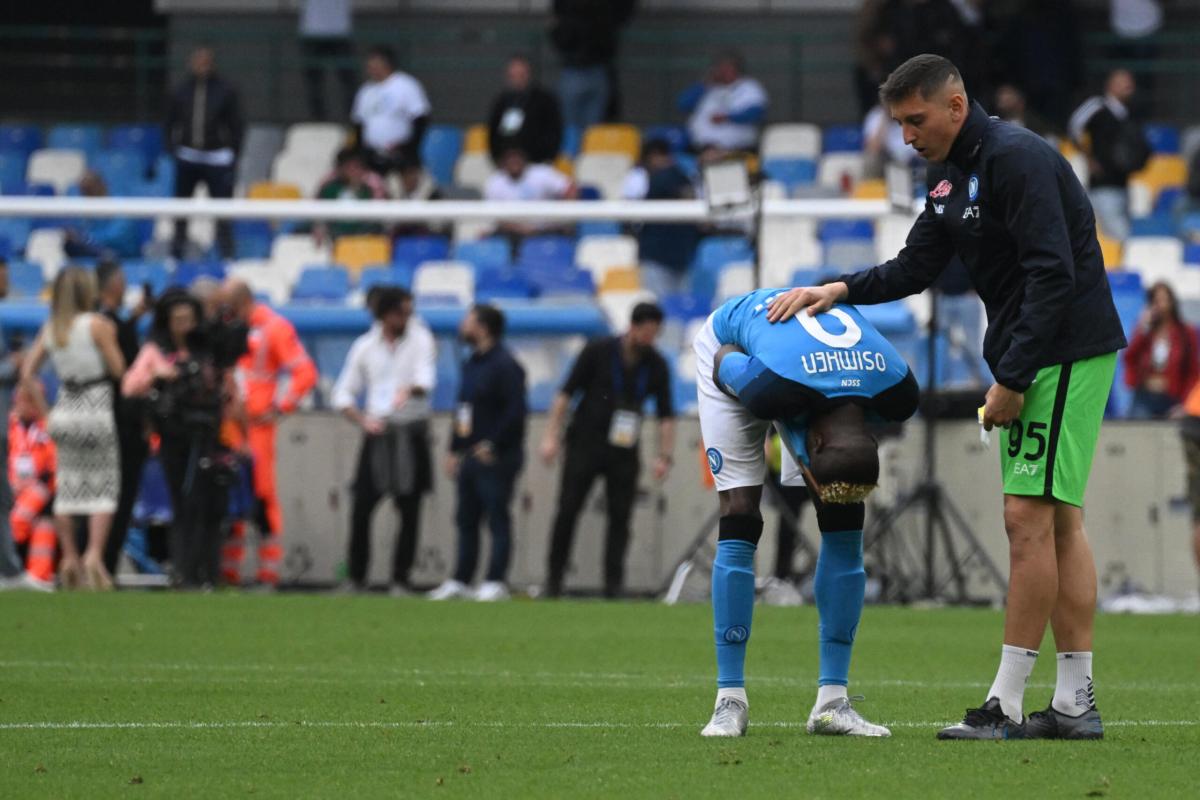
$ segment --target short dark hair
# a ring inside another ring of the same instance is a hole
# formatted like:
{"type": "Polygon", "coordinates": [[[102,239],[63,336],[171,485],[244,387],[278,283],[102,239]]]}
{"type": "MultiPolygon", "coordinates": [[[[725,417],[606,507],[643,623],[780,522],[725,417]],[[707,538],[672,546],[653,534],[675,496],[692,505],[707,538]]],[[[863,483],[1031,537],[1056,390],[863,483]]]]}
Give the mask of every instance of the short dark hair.
{"type": "Polygon", "coordinates": [[[377,44],[368,49],[368,58],[378,58],[386,62],[389,67],[394,68],[396,63],[396,58],[394,49],[390,46],[386,44],[377,44]]]}
{"type": "Polygon", "coordinates": [[[644,141],[642,146],[641,159],[644,160],[654,155],[668,156],[672,154],[672,149],[670,144],[665,138],[659,137],[654,137],[644,141]]]}
{"type": "Polygon", "coordinates": [[[912,57],[891,72],[879,89],[879,100],[885,107],[903,101],[918,92],[923,99],[930,97],[952,80],[962,83],[961,73],[952,62],[944,57],[932,54],[923,54],[912,57]]]}
{"type": "Polygon", "coordinates": [[[498,308],[492,305],[484,303],[473,305],[472,311],[481,325],[485,328],[492,339],[498,341],[503,337],[506,323],[505,316],[498,308]]]}
{"type": "Polygon", "coordinates": [[[115,259],[103,259],[97,263],[95,270],[98,290],[103,290],[114,277],[121,273],[122,267],[115,259]]]}
{"type": "Polygon", "coordinates": [[[648,322],[652,322],[662,324],[664,317],[664,312],[658,305],[648,302],[639,302],[633,309],[631,315],[631,324],[635,326],[648,322]]]}
{"type": "Polygon", "coordinates": [[[740,74],[745,72],[746,68],[746,63],[744,55],[738,50],[730,48],[718,52],[714,59],[714,63],[718,63],[727,61],[732,63],[740,74]]]}
{"type": "Polygon", "coordinates": [[[378,293],[374,299],[372,310],[377,319],[381,319],[386,315],[402,307],[404,303],[412,300],[412,295],[408,290],[401,287],[387,286],[379,288],[378,293]]]}
{"type": "Polygon", "coordinates": [[[338,151],[335,160],[336,167],[342,167],[348,162],[357,160],[361,163],[366,164],[366,156],[360,149],[353,147],[346,147],[338,151]]]}

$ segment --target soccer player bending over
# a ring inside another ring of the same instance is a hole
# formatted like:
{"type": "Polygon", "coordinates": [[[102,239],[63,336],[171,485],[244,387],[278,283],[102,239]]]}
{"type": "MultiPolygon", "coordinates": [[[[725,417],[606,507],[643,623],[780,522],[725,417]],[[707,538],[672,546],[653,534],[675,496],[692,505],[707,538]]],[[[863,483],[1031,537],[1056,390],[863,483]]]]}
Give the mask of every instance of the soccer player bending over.
{"type": "Polygon", "coordinates": [[[746,732],[748,713],[744,666],[755,596],[754,555],[764,524],[759,509],[765,472],[764,439],[772,423],[778,428],[784,445],[782,479],[788,486],[806,480],[815,498],[822,543],[814,579],[820,623],[820,672],[817,698],[806,727],[811,734],[889,736],[888,728],[865,721],[850,704],[847,691],[851,653],[864,602],[863,535],[864,501],[877,482],[879,467],[876,442],[866,426],[869,419],[905,420],[917,410],[918,384],[903,359],[853,306],[838,306],[819,316],[800,315],[788,324],[774,325],[767,320],[767,304],[780,290],[758,290],[727,302],[714,312],[696,339],[700,424],[720,502],[719,542],[713,568],[712,589],[718,674],[717,704],[703,736],[740,736],[746,732]]]}

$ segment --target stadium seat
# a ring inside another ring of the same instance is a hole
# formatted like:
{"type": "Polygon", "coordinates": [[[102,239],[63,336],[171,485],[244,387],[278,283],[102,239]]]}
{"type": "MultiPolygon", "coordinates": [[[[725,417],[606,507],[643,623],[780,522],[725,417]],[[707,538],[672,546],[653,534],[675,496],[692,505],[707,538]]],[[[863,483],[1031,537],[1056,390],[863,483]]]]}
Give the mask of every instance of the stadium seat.
{"type": "Polygon", "coordinates": [[[1103,261],[1107,270],[1117,270],[1121,268],[1123,264],[1123,249],[1120,241],[1107,236],[1102,232],[1098,230],[1097,233],[1098,242],[1100,246],[1103,261]]]}
{"type": "Polygon", "coordinates": [[[1148,124],[1144,126],[1144,131],[1154,153],[1170,155],[1179,155],[1181,145],[1179,129],[1174,126],[1167,124],[1148,124]]]}
{"type": "Polygon", "coordinates": [[[283,148],[284,134],[282,127],[277,125],[259,124],[250,124],[244,134],[241,153],[237,165],[236,185],[243,189],[256,183],[269,180],[274,159],[283,148]]]}
{"type": "Polygon", "coordinates": [[[852,239],[873,240],[875,231],[873,222],[868,219],[828,219],[822,221],[818,227],[818,237],[823,243],[835,239],[852,239]]]}
{"type": "Polygon", "coordinates": [[[177,263],[170,280],[171,286],[189,287],[199,278],[210,278],[217,281],[223,281],[227,275],[226,265],[220,261],[199,261],[193,262],[185,261],[177,263]]]}
{"type": "MultiPolygon", "coordinates": [[[[1166,187],[1184,186],[1187,182],[1187,164],[1181,156],[1175,155],[1153,155],[1149,160],[1144,168],[1130,176],[1131,191],[1134,183],[1144,184],[1151,190],[1151,208],[1159,192],[1166,187]]],[[[1131,213],[1133,213],[1131,198],[1131,213]]]]}
{"type": "Polygon", "coordinates": [[[467,128],[462,147],[462,153],[467,154],[488,154],[489,150],[489,135],[487,126],[483,124],[476,124],[467,128]]]}
{"type": "Polygon", "coordinates": [[[574,159],[581,153],[582,147],[583,132],[579,127],[571,125],[564,126],[562,141],[560,147],[560,153],[567,156],[570,159],[574,159]]]}
{"type": "Polygon", "coordinates": [[[537,289],[534,284],[524,277],[511,270],[487,270],[478,274],[475,285],[475,302],[492,302],[497,300],[516,299],[528,299],[537,295],[537,289]]]}
{"type": "Polygon", "coordinates": [[[158,125],[136,124],[116,126],[109,130],[107,138],[107,148],[114,150],[135,150],[140,151],[144,164],[153,164],[163,152],[163,145],[162,128],[158,125]]]}
{"type": "Polygon", "coordinates": [[[642,133],[642,143],[654,140],[665,141],[676,154],[687,151],[690,145],[690,138],[686,127],[679,125],[657,125],[646,128],[642,133]]]}
{"type": "MultiPolygon", "coordinates": [[[[556,158],[552,165],[557,170],[567,176],[573,178],[575,177],[575,165],[572,157],[564,153],[560,153],[556,158]]],[[[580,199],[603,199],[599,197],[584,197],[582,195],[580,199]]]]}
{"type": "Polygon", "coordinates": [[[453,182],[455,165],[463,147],[463,132],[459,127],[448,125],[431,125],[421,142],[421,160],[436,182],[445,185],[453,182]]]}
{"type": "Polygon", "coordinates": [[[307,198],[314,197],[324,177],[332,171],[333,160],[322,160],[303,152],[285,150],[276,157],[271,169],[271,180],[278,183],[290,183],[299,187],[303,196],[307,198]]]}
{"type": "Polygon", "coordinates": [[[63,230],[55,228],[40,228],[30,233],[25,246],[25,260],[40,265],[43,273],[47,280],[52,280],[67,260],[64,248],[65,234],[63,230]]]}
{"type": "Polygon", "coordinates": [[[780,285],[787,282],[794,269],[801,266],[818,266],[822,261],[822,247],[816,235],[816,221],[810,218],[769,218],[763,221],[760,249],[761,279],[765,285],[780,285]]]}
{"type": "Polygon", "coordinates": [[[878,179],[869,179],[862,181],[855,186],[852,193],[852,199],[871,200],[877,200],[888,199],[886,180],[878,179]]]}
{"type": "Polygon", "coordinates": [[[414,268],[423,262],[432,261],[445,261],[449,255],[449,243],[446,238],[438,236],[413,236],[397,238],[393,245],[390,259],[394,264],[414,268]]]}
{"type": "Polygon", "coordinates": [[[151,197],[169,197],[174,195],[175,171],[174,159],[166,155],[161,155],[153,164],[152,174],[148,177],[138,186],[138,190],[141,195],[151,197]]]}
{"type": "Polygon", "coordinates": [[[170,280],[170,274],[165,264],[161,262],[153,261],[128,260],[122,263],[129,291],[134,292],[140,297],[143,285],[148,284],[154,296],[158,296],[168,287],[170,280]]]}
{"type": "Polygon", "coordinates": [[[330,263],[330,253],[328,248],[319,246],[314,242],[313,237],[307,234],[283,234],[276,237],[272,245],[269,261],[273,269],[287,277],[289,283],[295,279],[303,267],[330,263]]]}
{"type": "Polygon", "coordinates": [[[42,148],[44,139],[40,128],[36,125],[0,124],[0,151],[19,152],[27,156],[35,150],[42,148]]]}
{"type": "Polygon", "coordinates": [[[28,298],[39,298],[45,286],[45,279],[40,264],[23,261],[8,261],[8,272],[9,295],[13,297],[28,298]]]}
{"type": "Polygon", "coordinates": [[[0,250],[0,254],[7,256],[24,252],[27,241],[33,228],[32,220],[25,217],[0,217],[0,248],[6,249],[0,250]]]}
{"type": "Polygon", "coordinates": [[[482,191],[488,179],[495,170],[490,157],[486,152],[475,152],[468,150],[459,157],[454,169],[453,183],[461,187],[470,187],[482,191]]]}
{"type": "Polygon", "coordinates": [[[1167,215],[1152,215],[1150,216],[1131,219],[1130,235],[1133,237],[1174,236],[1177,224],[1167,215]]]}
{"type": "Polygon", "coordinates": [[[77,149],[43,149],[36,151],[31,155],[27,166],[26,179],[28,183],[46,183],[54,186],[56,193],[62,195],[72,186],[78,184],[86,169],[86,157],[84,151],[77,149]]]}
{"type": "Polygon", "coordinates": [[[816,161],[822,151],[822,136],[820,127],[807,123],[768,124],[763,134],[760,148],[760,152],[764,159],[787,158],[798,158],[816,161]]]}
{"type": "Polygon", "coordinates": [[[269,181],[260,181],[250,185],[247,194],[248,199],[263,200],[298,200],[303,198],[303,193],[298,185],[291,183],[281,183],[269,181]]]}
{"type": "Polygon", "coordinates": [[[863,138],[861,128],[856,125],[833,125],[824,127],[822,141],[822,153],[837,153],[842,152],[861,153],[863,146],[863,138]]]}
{"type": "Polygon", "coordinates": [[[511,265],[511,246],[508,240],[500,237],[490,237],[473,241],[457,242],[454,247],[453,256],[456,260],[464,261],[473,264],[477,270],[501,270],[508,269],[511,265]]]}
{"type": "Polygon", "coordinates": [[[146,172],[146,162],[141,151],[134,149],[104,150],[94,155],[89,164],[104,180],[111,195],[118,196],[130,196],[136,194],[136,189],[143,183],[146,172]]]}
{"type": "Polygon", "coordinates": [[[727,265],[718,275],[714,300],[717,305],[729,299],[752,291],[756,288],[755,281],[755,269],[752,263],[743,262],[727,265]]]}
{"type": "Polygon", "coordinates": [[[273,305],[281,305],[287,302],[294,277],[272,267],[271,261],[262,259],[238,259],[230,264],[227,274],[245,281],[255,295],[265,295],[273,305]]]}
{"type": "Polygon", "coordinates": [[[695,267],[704,270],[718,270],[727,264],[744,261],[752,261],[754,257],[752,248],[747,240],[741,237],[725,236],[714,236],[703,239],[698,246],[695,258],[695,267]]]}
{"type": "Polygon", "coordinates": [[[585,270],[569,269],[534,273],[525,275],[526,279],[536,288],[537,294],[542,299],[562,302],[571,301],[591,301],[596,293],[596,286],[591,274],[585,270]]]}
{"type": "Polygon", "coordinates": [[[465,262],[451,261],[428,261],[417,267],[413,279],[413,293],[419,302],[423,297],[427,302],[432,301],[452,300],[461,305],[470,305],[474,296],[475,275],[473,266],[465,262]]]}
{"type": "Polygon", "coordinates": [[[605,199],[620,199],[622,186],[626,175],[633,165],[634,160],[626,155],[611,153],[583,153],[575,160],[575,178],[578,183],[593,185],[600,189],[605,199]]]}
{"type": "Polygon", "coordinates": [[[604,293],[598,296],[597,302],[608,320],[611,329],[616,333],[622,333],[628,330],[632,311],[637,304],[643,302],[655,302],[656,298],[652,291],[644,289],[630,291],[614,291],[604,293]]]}
{"type": "Polygon", "coordinates": [[[638,242],[634,237],[625,235],[615,236],[584,236],[579,240],[575,253],[575,262],[578,266],[591,272],[598,283],[602,282],[606,272],[614,268],[631,267],[638,265],[638,242]]]}
{"type": "Polygon", "coordinates": [[[823,187],[840,190],[846,189],[853,190],[853,186],[862,179],[865,165],[865,160],[861,153],[841,152],[835,152],[822,156],[818,164],[817,183],[823,187]]]}
{"type": "Polygon", "coordinates": [[[1191,164],[1196,153],[1200,151],[1200,124],[1190,126],[1183,131],[1181,138],[1181,147],[1180,154],[1184,159],[1186,163],[1191,164]]]}
{"type": "Polygon", "coordinates": [[[339,237],[334,243],[333,261],[349,270],[352,275],[357,275],[367,265],[392,261],[392,243],[389,237],[381,235],[355,235],[339,237]]]}
{"type": "Polygon", "coordinates": [[[23,194],[26,183],[27,158],[25,154],[19,151],[6,151],[0,150],[0,194],[23,194]]]}
{"type": "Polygon", "coordinates": [[[1186,205],[1186,188],[1181,186],[1169,186],[1163,188],[1159,193],[1154,205],[1152,216],[1173,217],[1178,209],[1186,205]]]}
{"type": "Polygon", "coordinates": [[[622,227],[620,223],[612,220],[583,220],[576,224],[576,234],[581,237],[588,236],[614,236],[622,234],[622,227]]]}
{"type": "Polygon", "coordinates": [[[345,144],[347,139],[346,130],[341,125],[333,123],[298,123],[290,126],[286,131],[283,146],[283,152],[287,153],[307,156],[326,170],[332,166],[336,154],[345,144]]]}
{"type": "Polygon", "coordinates": [[[1194,211],[1183,215],[1179,223],[1178,232],[1180,236],[1187,240],[1195,242],[1200,242],[1200,211],[1194,211]]]}
{"type": "Polygon", "coordinates": [[[1137,270],[1142,276],[1144,282],[1148,284],[1161,279],[1171,279],[1183,266],[1183,244],[1179,239],[1173,237],[1132,237],[1125,242],[1124,255],[1124,263],[1127,268],[1137,270]]]}
{"type": "Polygon", "coordinates": [[[640,274],[637,268],[623,267],[608,269],[603,275],[598,285],[600,293],[631,291],[641,289],[641,281],[640,274]]]}
{"type": "Polygon", "coordinates": [[[82,151],[89,159],[102,149],[103,143],[102,128],[97,125],[78,124],[78,125],[65,124],[52,126],[47,133],[46,146],[50,149],[72,149],[82,151]]]}
{"type": "Polygon", "coordinates": [[[626,124],[599,124],[590,126],[584,133],[581,150],[581,154],[608,154],[625,155],[634,163],[640,158],[641,134],[635,126],[626,124]]]}
{"type": "Polygon", "coordinates": [[[1184,264],[1189,268],[1193,268],[1200,267],[1200,242],[1185,243],[1183,256],[1184,264]]]}
{"type": "Polygon", "coordinates": [[[798,186],[810,185],[815,182],[817,173],[817,165],[815,161],[801,157],[769,157],[763,161],[763,171],[771,181],[776,181],[785,186],[789,194],[798,186]]]}
{"type": "Polygon", "coordinates": [[[892,213],[878,219],[875,226],[876,263],[882,263],[895,257],[904,246],[915,219],[912,215],[892,213]]]}
{"type": "Polygon", "coordinates": [[[708,316],[712,309],[712,302],[710,298],[690,293],[684,292],[669,294],[659,298],[659,305],[663,309],[665,317],[687,321],[708,316]]]}
{"type": "Polygon", "coordinates": [[[517,262],[524,268],[540,271],[551,269],[565,269],[573,267],[575,263],[575,241],[567,237],[551,235],[530,236],[521,242],[518,251],[517,262]]]}
{"type": "Polygon", "coordinates": [[[824,243],[824,265],[839,272],[853,271],[876,264],[874,242],[866,239],[856,238],[844,239],[830,239],[824,243]]]}
{"type": "Polygon", "coordinates": [[[262,220],[234,220],[231,224],[234,243],[235,256],[239,259],[265,259],[269,257],[274,234],[271,224],[262,220]]]}
{"type": "Polygon", "coordinates": [[[295,302],[344,302],[350,290],[350,277],[346,270],[336,267],[312,268],[304,269],[292,289],[291,299],[295,302]]]}
{"type": "Polygon", "coordinates": [[[407,267],[391,265],[377,265],[364,268],[359,276],[359,288],[364,294],[376,286],[393,286],[407,289],[411,288],[413,280],[413,270],[407,267]]]}

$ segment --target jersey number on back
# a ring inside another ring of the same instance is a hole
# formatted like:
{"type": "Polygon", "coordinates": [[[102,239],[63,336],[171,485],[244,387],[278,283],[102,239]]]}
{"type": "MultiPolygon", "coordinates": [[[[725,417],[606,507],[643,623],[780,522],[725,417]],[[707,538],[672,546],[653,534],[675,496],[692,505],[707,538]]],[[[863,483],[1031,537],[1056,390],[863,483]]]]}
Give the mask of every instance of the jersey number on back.
{"type": "Polygon", "coordinates": [[[855,346],[862,339],[862,330],[850,315],[841,309],[835,308],[814,317],[802,312],[797,314],[795,318],[805,330],[809,334],[818,341],[830,347],[845,349],[855,346]],[[825,315],[832,316],[843,324],[845,329],[841,334],[834,334],[824,329],[819,322],[820,318],[825,315]]]}

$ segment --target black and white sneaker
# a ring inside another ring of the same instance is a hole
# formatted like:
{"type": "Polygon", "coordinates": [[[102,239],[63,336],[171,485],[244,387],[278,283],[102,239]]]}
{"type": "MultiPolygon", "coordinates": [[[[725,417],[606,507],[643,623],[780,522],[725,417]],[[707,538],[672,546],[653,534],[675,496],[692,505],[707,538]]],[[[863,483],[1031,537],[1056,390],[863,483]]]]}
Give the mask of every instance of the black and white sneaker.
{"type": "Polygon", "coordinates": [[[1025,738],[1034,739],[1098,740],[1103,738],[1104,730],[1099,712],[1094,705],[1079,715],[1073,716],[1061,713],[1050,705],[1045,710],[1031,713],[1025,724],[1025,738]]]}
{"type": "Polygon", "coordinates": [[[941,729],[936,736],[941,740],[959,740],[966,739],[1001,740],[1025,738],[1025,724],[1014,721],[1005,714],[997,697],[992,697],[981,707],[967,710],[963,722],[941,729]]]}

